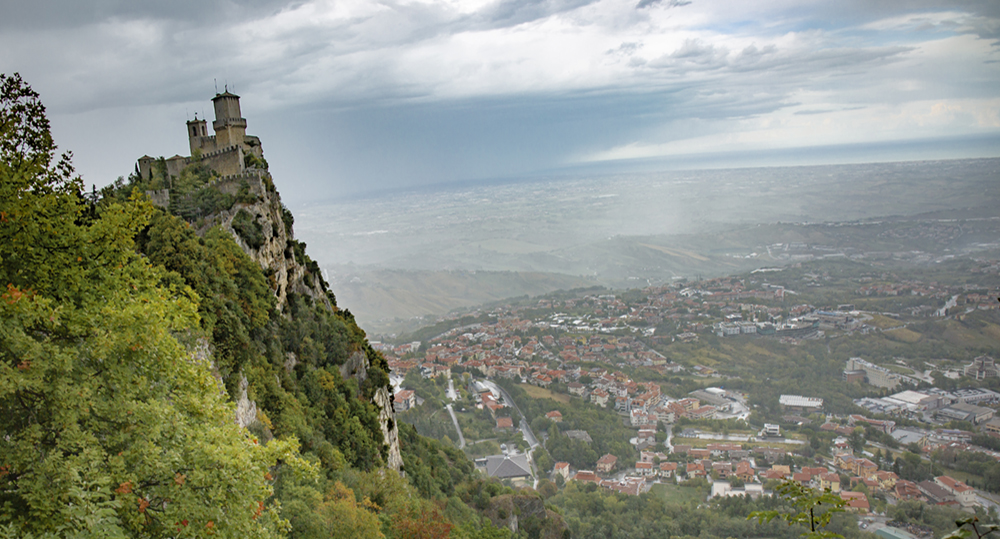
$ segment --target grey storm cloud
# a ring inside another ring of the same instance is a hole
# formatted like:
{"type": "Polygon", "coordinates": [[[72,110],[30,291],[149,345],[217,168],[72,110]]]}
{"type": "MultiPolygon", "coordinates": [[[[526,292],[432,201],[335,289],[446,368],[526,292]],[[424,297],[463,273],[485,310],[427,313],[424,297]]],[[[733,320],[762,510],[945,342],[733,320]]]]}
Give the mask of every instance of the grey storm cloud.
{"type": "MultiPolygon", "coordinates": [[[[182,125],[186,116],[207,109],[215,80],[244,96],[244,109],[255,134],[282,133],[270,140],[267,151],[280,153],[271,163],[292,167],[299,176],[406,183],[407,178],[446,180],[541,169],[615,147],[724,133],[771,114],[801,122],[909,103],[921,115],[933,100],[975,99],[987,104],[945,103],[954,117],[974,117],[962,130],[994,129],[999,72],[1000,2],[993,0],[910,0],[906,2],[823,0],[752,5],[731,0],[494,0],[474,9],[463,3],[397,0],[175,0],[0,0],[0,72],[20,71],[42,93],[56,125],[76,125],[59,144],[94,162],[122,159],[101,147],[128,147],[126,154],[156,152],[161,139],[137,140],[182,125]],[[311,158],[331,154],[323,165],[309,165],[311,158]],[[152,125],[154,115],[170,127],[152,125]],[[933,49],[943,43],[955,49],[933,49]]],[[[927,133],[938,132],[929,119],[921,117],[927,133]]]]}
{"type": "Polygon", "coordinates": [[[598,0],[499,0],[473,15],[464,18],[455,23],[454,28],[501,28],[514,26],[546,18],[558,14],[574,10],[596,2],[598,0]]]}
{"type": "Polygon", "coordinates": [[[605,54],[615,56],[622,56],[627,57],[636,53],[643,45],[641,42],[624,42],[616,48],[607,50],[605,54]]]}
{"type": "Polygon", "coordinates": [[[833,109],[815,109],[799,110],[792,113],[795,115],[804,116],[825,114],[833,112],[838,112],[858,110],[863,110],[865,107],[843,107],[845,108],[833,109]]]}
{"type": "MultiPolygon", "coordinates": [[[[636,9],[642,9],[665,3],[662,0],[642,0],[636,5],[636,9]]],[[[692,3],[690,0],[670,0],[666,3],[666,7],[680,7],[688,5],[692,3]]]]}
{"type": "Polygon", "coordinates": [[[105,21],[112,18],[174,20],[187,23],[195,27],[210,26],[255,18],[295,6],[302,2],[283,0],[172,0],[168,2],[153,0],[1,0],[0,4],[0,28],[15,28],[20,29],[74,27],[105,21]]]}
{"type": "MultiPolygon", "coordinates": [[[[835,75],[843,69],[854,70],[893,61],[914,48],[898,46],[855,48],[833,48],[815,51],[802,51],[784,52],[774,45],[768,45],[761,48],[752,45],[735,54],[724,47],[719,47],[699,39],[689,39],[675,51],[648,62],[647,66],[676,73],[699,72],[714,72],[721,76],[736,76],[742,73],[766,73],[770,75],[780,73],[789,76],[835,75]]],[[[778,84],[773,78],[768,84],[778,84]]],[[[797,78],[786,81],[798,83],[797,78]]],[[[739,83],[740,79],[733,79],[733,83],[739,83]]]]}

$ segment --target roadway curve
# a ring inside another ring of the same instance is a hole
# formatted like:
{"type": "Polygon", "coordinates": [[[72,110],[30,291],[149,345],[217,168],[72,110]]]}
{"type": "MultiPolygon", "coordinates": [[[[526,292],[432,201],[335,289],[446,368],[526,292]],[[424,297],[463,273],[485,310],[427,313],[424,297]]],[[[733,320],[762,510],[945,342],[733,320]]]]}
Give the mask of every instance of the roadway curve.
{"type": "MultiPolygon", "coordinates": [[[[464,449],[466,442],[451,403],[450,403],[445,406],[449,413],[459,437],[459,449],[464,449]]],[[[448,396],[452,401],[456,401],[458,396],[453,384],[453,380],[449,379],[448,396]]]]}
{"type": "Polygon", "coordinates": [[[526,418],[519,409],[514,401],[504,389],[488,379],[484,384],[501,394],[505,402],[514,408],[520,418],[519,425],[525,440],[529,443],[530,448],[533,450],[540,444],[531,430],[526,418]]]}

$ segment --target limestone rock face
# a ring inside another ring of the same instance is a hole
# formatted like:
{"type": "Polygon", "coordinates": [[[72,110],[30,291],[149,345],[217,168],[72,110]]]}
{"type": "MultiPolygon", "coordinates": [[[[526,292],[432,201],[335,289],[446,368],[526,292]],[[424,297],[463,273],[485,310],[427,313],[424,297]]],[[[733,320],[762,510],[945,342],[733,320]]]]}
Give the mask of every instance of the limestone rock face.
{"type": "Polygon", "coordinates": [[[495,527],[505,527],[516,535],[526,521],[533,520],[538,529],[539,536],[544,538],[553,537],[561,537],[568,526],[559,514],[545,508],[544,502],[541,498],[530,495],[501,495],[490,500],[490,505],[485,513],[495,527]]]}
{"type": "MultiPolygon", "coordinates": [[[[311,272],[294,247],[294,234],[291,224],[286,225],[283,215],[285,210],[267,172],[259,169],[249,169],[241,174],[221,177],[215,185],[221,191],[235,195],[246,186],[254,202],[239,202],[229,210],[217,213],[205,223],[202,232],[216,225],[220,225],[231,233],[239,246],[266,271],[276,298],[278,311],[285,312],[289,292],[305,296],[332,309],[337,309],[326,292],[322,278],[315,266],[311,272]],[[233,227],[233,218],[241,211],[245,211],[262,228],[263,242],[258,246],[251,246],[233,227]]],[[[380,408],[379,418],[387,450],[387,466],[398,472],[402,466],[397,428],[390,394],[387,388],[379,388],[373,398],[374,404],[380,408]]],[[[247,382],[245,376],[241,381],[241,397],[237,405],[237,422],[245,427],[257,421],[256,405],[247,398],[247,382]]],[[[355,352],[340,369],[343,376],[357,378],[360,386],[367,376],[368,358],[361,352],[355,352]]],[[[284,364],[285,368],[291,370],[298,361],[291,353],[284,364]]]]}
{"type": "Polygon", "coordinates": [[[243,250],[268,273],[277,301],[279,310],[284,310],[289,292],[306,296],[323,303],[330,308],[334,308],[321,285],[321,275],[309,275],[305,263],[294,251],[291,241],[294,237],[292,225],[286,226],[283,217],[283,206],[267,172],[257,169],[249,169],[241,174],[222,177],[215,186],[221,191],[235,196],[244,185],[249,186],[249,192],[257,201],[250,203],[237,203],[231,209],[217,213],[204,225],[205,230],[219,224],[231,233],[243,250]],[[252,246],[232,227],[233,218],[241,211],[245,211],[262,228],[264,241],[259,247],[252,246]]]}
{"type": "Polygon", "coordinates": [[[390,395],[387,388],[383,387],[378,389],[373,399],[376,405],[380,407],[379,418],[385,442],[388,446],[388,453],[386,459],[386,463],[389,468],[398,472],[402,469],[403,463],[400,451],[398,431],[390,395]]]}
{"type": "Polygon", "coordinates": [[[243,428],[248,428],[253,425],[258,421],[257,416],[257,407],[254,401],[249,400],[247,391],[248,387],[248,382],[246,377],[241,374],[240,389],[240,396],[237,402],[236,415],[236,423],[243,428]]]}
{"type": "MultiPolygon", "coordinates": [[[[391,469],[399,471],[403,466],[399,445],[398,429],[394,415],[394,410],[390,394],[387,388],[383,387],[377,390],[373,398],[374,403],[380,408],[379,419],[384,439],[388,447],[387,460],[386,464],[391,469]]],[[[367,377],[368,360],[362,352],[356,352],[339,368],[341,375],[345,378],[352,377],[357,379],[359,383],[363,382],[367,377]]]]}

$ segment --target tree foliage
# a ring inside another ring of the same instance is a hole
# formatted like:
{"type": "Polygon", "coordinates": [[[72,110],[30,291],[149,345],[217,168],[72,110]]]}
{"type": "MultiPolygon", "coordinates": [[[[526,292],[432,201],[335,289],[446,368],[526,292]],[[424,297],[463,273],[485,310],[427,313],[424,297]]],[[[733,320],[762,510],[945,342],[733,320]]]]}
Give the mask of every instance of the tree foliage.
{"type": "Polygon", "coordinates": [[[96,208],[85,200],[67,154],[53,164],[55,148],[39,97],[17,75],[0,77],[0,281],[5,289],[0,296],[0,410],[0,525],[5,533],[26,536],[184,537],[212,533],[221,537],[271,537],[284,529],[275,507],[270,504],[269,468],[280,458],[296,462],[294,440],[263,445],[233,422],[233,409],[204,359],[191,354],[179,338],[198,330],[196,295],[186,286],[164,285],[163,273],[136,253],[133,238],[147,224],[153,208],[138,197],[96,208]]]}
{"type": "Polygon", "coordinates": [[[843,538],[843,535],[835,533],[826,529],[835,514],[844,512],[845,502],[837,495],[828,490],[820,491],[807,487],[796,481],[786,480],[777,488],[780,495],[789,499],[796,510],[788,512],[777,510],[754,511],[748,515],[747,519],[756,519],[762,523],[769,522],[778,516],[790,525],[799,525],[807,529],[802,535],[810,539],[820,539],[843,538]]]}
{"type": "MultiPolygon", "coordinates": [[[[202,237],[197,236],[191,226],[179,218],[157,210],[138,239],[138,248],[152,263],[169,271],[165,281],[176,286],[190,286],[197,294],[202,328],[212,337],[214,361],[224,379],[229,379],[231,374],[237,372],[259,352],[254,343],[260,339],[274,307],[274,299],[259,266],[244,253],[228,234],[218,227],[211,229],[202,237]]],[[[236,388],[230,379],[231,392],[236,388]]]]}
{"type": "Polygon", "coordinates": [[[978,517],[970,516],[955,521],[957,529],[951,533],[946,535],[944,539],[981,539],[1000,530],[1000,526],[996,524],[980,524],[978,517]]]}
{"type": "MultiPolygon", "coordinates": [[[[704,503],[699,492],[686,502],[677,501],[672,494],[664,496],[656,487],[650,492],[635,496],[613,493],[594,485],[582,485],[571,481],[560,493],[545,501],[562,514],[574,538],[635,539],[653,539],[665,537],[698,537],[708,539],[735,537],[749,538],[794,539],[804,530],[799,525],[788,526],[775,520],[766,523],[747,519],[746,515],[754,511],[780,510],[791,511],[787,499],[776,496],[716,498],[704,503]]],[[[831,527],[852,539],[860,539],[860,531],[850,515],[840,514],[846,520],[842,522],[836,517],[831,520],[831,527]]],[[[684,487],[669,486],[691,492],[684,487]]]]}

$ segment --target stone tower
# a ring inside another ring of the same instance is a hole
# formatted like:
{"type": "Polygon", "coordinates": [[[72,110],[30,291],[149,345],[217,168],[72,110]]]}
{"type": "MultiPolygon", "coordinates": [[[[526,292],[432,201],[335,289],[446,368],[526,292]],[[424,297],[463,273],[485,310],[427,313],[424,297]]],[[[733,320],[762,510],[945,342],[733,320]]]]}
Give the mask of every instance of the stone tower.
{"type": "Polygon", "coordinates": [[[227,91],[221,94],[217,94],[212,100],[214,105],[216,119],[213,123],[216,139],[216,147],[221,149],[230,146],[236,145],[243,146],[245,138],[247,122],[241,115],[239,100],[238,96],[227,91]]]}
{"type": "Polygon", "coordinates": [[[207,122],[203,119],[199,120],[196,113],[195,119],[187,122],[187,127],[189,139],[189,145],[192,156],[196,149],[200,149],[203,147],[204,143],[202,139],[209,136],[207,130],[207,122]]]}
{"type": "MultiPolygon", "coordinates": [[[[216,118],[212,125],[215,135],[209,135],[206,120],[197,118],[186,122],[190,150],[192,156],[199,156],[200,160],[221,176],[240,174],[246,171],[247,167],[256,168],[266,168],[266,163],[263,159],[263,149],[258,137],[246,134],[246,120],[241,115],[239,97],[227,90],[212,99],[216,118]],[[256,159],[247,159],[248,154],[256,159]]],[[[183,168],[192,162],[192,157],[175,156],[166,160],[166,173],[168,177],[176,177],[183,168]]],[[[152,175],[154,158],[145,156],[138,160],[139,175],[144,179],[150,179],[152,175]]]]}

